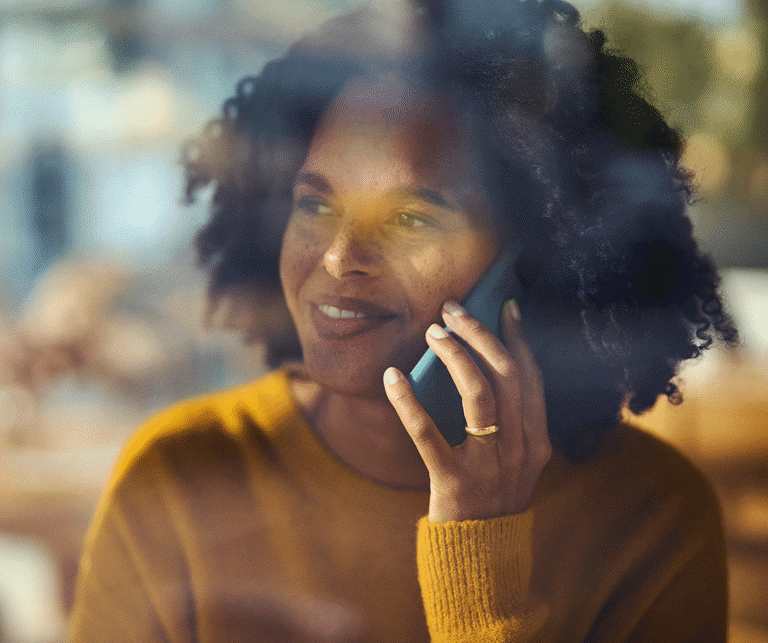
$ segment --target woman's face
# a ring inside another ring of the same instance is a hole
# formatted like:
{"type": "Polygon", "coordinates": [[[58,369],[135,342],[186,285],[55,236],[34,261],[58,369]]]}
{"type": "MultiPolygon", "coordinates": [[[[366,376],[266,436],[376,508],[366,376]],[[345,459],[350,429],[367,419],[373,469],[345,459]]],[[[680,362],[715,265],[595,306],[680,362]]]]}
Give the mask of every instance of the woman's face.
{"type": "Polygon", "coordinates": [[[280,270],[284,293],[302,345],[305,365],[313,378],[329,390],[367,396],[383,395],[382,375],[388,365],[410,371],[426,348],[425,329],[438,319],[441,306],[450,297],[461,301],[501,249],[494,227],[495,215],[490,199],[482,186],[480,165],[473,134],[447,99],[414,88],[391,75],[373,81],[353,80],[334,101],[317,126],[305,161],[295,180],[293,209],[283,241],[280,270]]]}

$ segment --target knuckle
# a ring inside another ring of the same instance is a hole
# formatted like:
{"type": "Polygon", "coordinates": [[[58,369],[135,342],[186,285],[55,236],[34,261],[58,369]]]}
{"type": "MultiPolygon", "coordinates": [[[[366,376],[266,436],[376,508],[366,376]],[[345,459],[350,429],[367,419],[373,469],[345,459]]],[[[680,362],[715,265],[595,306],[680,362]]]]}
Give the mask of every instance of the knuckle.
{"type": "Polygon", "coordinates": [[[482,322],[479,321],[473,317],[467,317],[466,322],[465,322],[467,326],[467,330],[473,333],[477,333],[483,330],[485,327],[482,322]]]}
{"type": "Polygon", "coordinates": [[[455,342],[445,342],[442,348],[445,353],[449,358],[459,357],[466,351],[458,343],[454,341],[455,342]]]}
{"type": "Polygon", "coordinates": [[[402,405],[408,402],[410,398],[410,393],[402,388],[397,389],[389,393],[390,398],[394,404],[402,405]]]}
{"type": "Polygon", "coordinates": [[[419,419],[409,424],[409,433],[414,441],[423,442],[428,441],[430,438],[432,433],[430,423],[424,419],[419,419]]]}
{"type": "Polygon", "coordinates": [[[499,361],[497,368],[497,372],[502,378],[509,379],[516,379],[518,376],[519,368],[515,360],[510,357],[499,361]]]}
{"type": "Polygon", "coordinates": [[[495,406],[495,398],[493,392],[487,384],[479,384],[470,388],[467,392],[466,396],[468,402],[475,405],[480,408],[485,408],[492,405],[495,406]]]}
{"type": "Polygon", "coordinates": [[[465,322],[466,330],[470,333],[481,333],[486,330],[486,326],[480,321],[473,317],[467,317],[465,322]]]}
{"type": "Polygon", "coordinates": [[[542,442],[536,447],[535,460],[541,464],[542,466],[548,462],[551,458],[552,454],[552,449],[551,445],[548,440],[546,442],[542,442]]]}

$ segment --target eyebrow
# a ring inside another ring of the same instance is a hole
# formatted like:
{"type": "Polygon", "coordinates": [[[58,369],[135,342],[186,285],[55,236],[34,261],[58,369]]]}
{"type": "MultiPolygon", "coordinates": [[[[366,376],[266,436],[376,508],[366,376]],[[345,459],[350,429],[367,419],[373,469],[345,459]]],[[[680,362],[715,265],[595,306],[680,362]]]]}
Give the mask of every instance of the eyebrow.
{"type": "Polygon", "coordinates": [[[327,194],[333,194],[333,190],[328,181],[322,176],[312,173],[300,172],[296,177],[295,184],[304,183],[312,187],[319,192],[327,194]]]}
{"type": "Polygon", "coordinates": [[[421,186],[411,188],[407,188],[402,191],[403,195],[415,198],[447,210],[455,211],[458,209],[447,201],[447,200],[441,192],[437,190],[421,186]]]}
{"type": "MultiPolygon", "coordinates": [[[[456,207],[450,203],[440,191],[423,186],[417,186],[415,187],[408,187],[401,190],[397,190],[397,194],[403,197],[417,199],[447,210],[456,211],[456,207]]],[[[334,191],[327,179],[320,175],[308,172],[300,172],[296,177],[296,184],[303,183],[308,185],[321,193],[332,195],[334,191]]]]}

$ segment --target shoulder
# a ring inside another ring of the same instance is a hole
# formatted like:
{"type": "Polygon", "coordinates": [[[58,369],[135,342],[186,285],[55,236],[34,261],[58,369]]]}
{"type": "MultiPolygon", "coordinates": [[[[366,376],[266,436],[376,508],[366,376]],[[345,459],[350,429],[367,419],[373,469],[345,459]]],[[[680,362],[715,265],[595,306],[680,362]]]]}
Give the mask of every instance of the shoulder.
{"type": "Polygon", "coordinates": [[[692,520],[697,516],[709,522],[719,520],[719,504],[715,490],[703,471],[672,445],[636,427],[626,424],[620,424],[613,435],[609,438],[593,466],[606,471],[616,477],[616,484],[620,481],[629,487],[625,493],[651,505],[659,503],[668,513],[672,507],[682,516],[692,520]]]}
{"type": "Polygon", "coordinates": [[[698,466],[692,462],[675,447],[653,435],[631,425],[621,424],[607,442],[603,451],[598,457],[595,465],[606,468],[610,461],[610,469],[615,472],[623,472],[622,477],[630,482],[641,494],[663,497],[667,502],[674,501],[681,503],[681,508],[693,504],[698,510],[706,509],[710,512],[719,512],[719,505],[716,493],[710,481],[698,466]]]}
{"type": "Polygon", "coordinates": [[[619,425],[606,439],[599,452],[589,460],[573,465],[556,458],[542,503],[543,513],[537,533],[544,542],[537,545],[536,584],[547,594],[555,594],[562,587],[579,586],[600,611],[590,627],[593,640],[627,640],[724,641],[727,597],[727,551],[717,495],[705,474],[676,449],[652,435],[629,425],[619,425]]]}
{"type": "Polygon", "coordinates": [[[291,396],[287,371],[277,370],[252,383],[180,402],[159,412],[138,428],[125,445],[114,467],[109,489],[124,482],[127,476],[145,477],[170,466],[199,466],[202,460],[211,463],[240,450],[243,442],[252,442],[255,434],[267,435],[296,416],[297,410],[291,396]]]}
{"type": "Polygon", "coordinates": [[[649,544],[667,534],[671,539],[695,548],[720,543],[723,530],[719,500],[712,485],[704,473],[673,446],[631,425],[621,424],[606,438],[598,454],[583,463],[573,464],[554,457],[543,481],[540,497],[544,505],[555,503],[567,514],[577,513],[609,539],[645,540],[649,544]]]}
{"type": "Polygon", "coordinates": [[[119,533],[124,542],[136,542],[152,533],[169,538],[177,530],[174,526],[184,511],[192,511],[195,515],[220,518],[240,506],[250,498],[250,474],[260,455],[269,452],[271,436],[277,434],[282,426],[290,426],[300,415],[292,401],[286,371],[278,370],[255,382],[178,403],[158,413],[141,426],[127,442],[113,467],[112,474],[104,487],[87,536],[87,549],[91,550],[102,533],[119,533]]]}

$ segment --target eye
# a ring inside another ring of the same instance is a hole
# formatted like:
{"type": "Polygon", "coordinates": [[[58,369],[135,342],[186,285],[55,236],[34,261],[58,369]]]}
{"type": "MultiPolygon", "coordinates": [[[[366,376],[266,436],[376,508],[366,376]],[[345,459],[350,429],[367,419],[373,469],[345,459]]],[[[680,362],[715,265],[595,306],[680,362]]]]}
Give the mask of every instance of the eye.
{"type": "Polygon", "coordinates": [[[301,197],[294,202],[294,209],[301,211],[308,215],[321,217],[334,215],[334,211],[332,207],[322,200],[314,197],[301,197]]]}
{"type": "Polygon", "coordinates": [[[395,214],[395,224],[401,227],[412,228],[436,227],[436,223],[432,218],[425,215],[407,211],[400,211],[395,214]]]}

